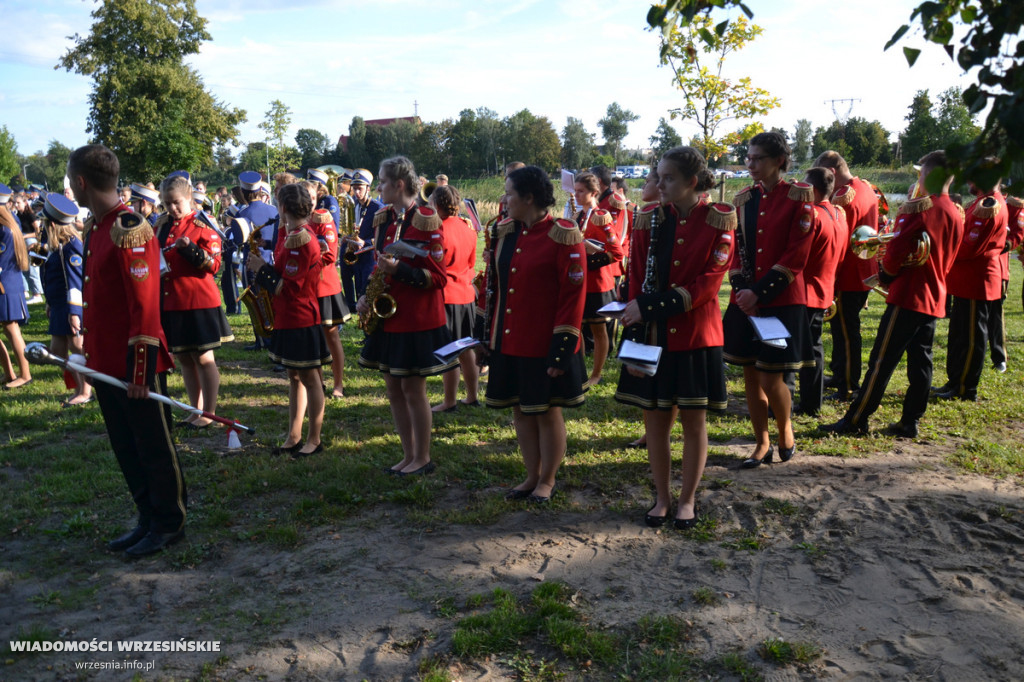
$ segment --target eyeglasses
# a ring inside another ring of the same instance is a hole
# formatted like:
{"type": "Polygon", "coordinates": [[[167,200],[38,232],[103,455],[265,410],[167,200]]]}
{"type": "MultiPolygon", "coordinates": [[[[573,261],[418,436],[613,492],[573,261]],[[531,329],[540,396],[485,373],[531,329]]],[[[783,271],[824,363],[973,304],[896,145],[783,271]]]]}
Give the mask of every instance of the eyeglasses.
{"type": "Polygon", "coordinates": [[[749,156],[749,155],[745,157],[746,162],[751,163],[757,163],[765,159],[772,158],[767,155],[749,156]]]}

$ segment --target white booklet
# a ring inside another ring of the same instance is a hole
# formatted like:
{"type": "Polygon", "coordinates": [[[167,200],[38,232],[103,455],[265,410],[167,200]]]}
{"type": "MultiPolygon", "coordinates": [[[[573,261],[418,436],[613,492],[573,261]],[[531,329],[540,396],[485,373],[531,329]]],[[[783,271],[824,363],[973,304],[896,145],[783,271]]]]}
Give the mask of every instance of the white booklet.
{"type": "Polygon", "coordinates": [[[784,348],[789,344],[784,340],[791,337],[791,336],[784,324],[776,317],[759,317],[747,316],[759,339],[763,342],[779,348],[784,348]]]}
{"type": "Polygon", "coordinates": [[[613,301],[596,310],[597,314],[608,317],[616,318],[616,319],[621,317],[628,304],[617,301],[613,301]]]}
{"type": "Polygon", "coordinates": [[[470,337],[465,337],[454,341],[434,351],[434,355],[444,364],[457,357],[463,352],[468,349],[476,346],[480,343],[477,339],[470,337]]]}
{"type": "Polygon", "coordinates": [[[640,371],[649,376],[653,376],[657,371],[662,351],[662,347],[637,343],[626,339],[621,345],[618,357],[624,366],[640,371]]]}
{"type": "Polygon", "coordinates": [[[605,252],[605,247],[604,243],[596,239],[589,238],[584,241],[600,251],[601,252],[605,252]]]}

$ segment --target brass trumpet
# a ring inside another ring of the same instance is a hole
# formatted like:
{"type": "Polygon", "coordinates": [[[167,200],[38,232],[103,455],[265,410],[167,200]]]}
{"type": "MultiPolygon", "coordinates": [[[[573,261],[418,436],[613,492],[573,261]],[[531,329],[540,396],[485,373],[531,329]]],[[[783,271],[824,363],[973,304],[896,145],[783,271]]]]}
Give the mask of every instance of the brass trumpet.
{"type": "Polygon", "coordinates": [[[423,205],[427,205],[431,195],[438,186],[436,182],[432,181],[428,181],[421,187],[419,197],[423,205]]]}
{"type": "MultiPolygon", "coordinates": [[[[877,257],[882,246],[890,241],[895,237],[894,233],[880,234],[868,225],[861,225],[856,228],[851,236],[850,247],[854,254],[865,260],[877,257]]],[[[927,233],[922,232],[915,249],[907,258],[903,264],[904,267],[918,267],[924,264],[930,256],[931,242],[927,233]]]]}

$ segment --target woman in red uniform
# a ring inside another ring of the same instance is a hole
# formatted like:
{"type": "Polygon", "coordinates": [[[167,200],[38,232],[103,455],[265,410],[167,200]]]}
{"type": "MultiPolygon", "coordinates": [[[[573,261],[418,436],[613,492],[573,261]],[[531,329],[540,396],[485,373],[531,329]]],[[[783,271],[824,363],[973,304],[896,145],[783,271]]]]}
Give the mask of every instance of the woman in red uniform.
{"type": "Polygon", "coordinates": [[[600,381],[604,365],[609,352],[610,342],[606,323],[610,318],[597,313],[598,309],[615,300],[615,280],[624,254],[620,237],[615,219],[609,211],[597,208],[601,189],[597,176],[586,171],[575,178],[575,197],[579,211],[575,219],[583,234],[585,251],[587,255],[586,300],[583,322],[589,325],[594,341],[593,366],[588,383],[592,385],[600,381]]]}
{"type": "Polygon", "coordinates": [[[508,173],[505,185],[509,217],[498,224],[492,235],[483,315],[479,319],[477,336],[489,352],[490,372],[486,397],[488,408],[512,407],[517,438],[526,468],[526,479],[506,494],[508,499],[548,503],[555,490],[555,476],[566,451],[566,430],[561,408],[580,406],[584,401],[585,365],[582,352],[581,329],[585,299],[586,261],[581,232],[572,220],[552,218],[548,210],[555,202],[552,184],[543,170],[532,165],[508,173]]]}
{"type": "MultiPolygon", "coordinates": [[[[167,338],[169,348],[180,366],[190,404],[213,414],[216,410],[220,378],[213,351],[224,342],[234,340],[221,304],[220,292],[214,277],[221,264],[221,243],[219,235],[194,209],[191,188],[187,179],[180,176],[170,176],[161,183],[161,199],[166,213],[154,227],[167,267],[162,269],[161,322],[167,338]]],[[[213,421],[203,417],[192,416],[178,424],[195,429],[207,428],[213,421]]]]}
{"type": "Polygon", "coordinates": [[[286,367],[289,380],[289,428],[285,443],[273,449],[274,454],[288,453],[297,458],[322,452],[321,431],[324,413],[325,396],[322,390],[320,368],[331,360],[321,321],[317,289],[322,268],[321,248],[308,222],[313,209],[313,203],[305,186],[295,183],[281,187],[278,196],[280,214],[286,231],[275,250],[273,267],[256,254],[249,254],[248,267],[256,273],[256,282],[273,294],[274,329],[269,348],[270,359],[286,367]],[[304,444],[302,438],[302,425],[304,413],[309,419],[309,429],[304,444]]]}
{"type": "Polygon", "coordinates": [[[777,424],[779,453],[781,461],[788,461],[796,453],[791,418],[792,395],[784,382],[784,373],[798,370],[811,363],[806,314],[806,293],[802,274],[813,238],[813,189],[804,183],[788,183],[781,176],[789,168],[790,150],[784,136],[773,131],[754,135],[750,142],[746,162],[754,185],[743,190],[734,199],[738,217],[737,244],[730,267],[731,299],[723,320],[725,333],[724,358],[728,363],[743,366],[746,400],[756,440],[755,451],[742,464],[742,468],[753,468],[772,461],[773,452],[768,431],[768,408],[772,409],[777,424]],[[778,345],[760,342],[748,317],[777,317],[791,336],[778,345]]]}
{"type": "MultiPolygon", "coordinates": [[[[475,316],[476,299],[473,282],[477,248],[477,234],[468,220],[458,215],[461,198],[457,190],[449,185],[443,185],[436,188],[430,198],[430,203],[437,211],[442,223],[446,251],[445,268],[448,281],[444,291],[445,308],[448,328],[451,338],[455,340],[473,336],[475,316]]],[[[468,349],[459,355],[459,367],[466,386],[466,397],[461,404],[473,406],[479,405],[477,394],[479,373],[473,349],[468,349]]],[[[436,413],[455,410],[460,371],[456,369],[443,375],[444,401],[431,409],[436,413]]]]}
{"type": "Polygon", "coordinates": [[[682,487],[673,523],[677,529],[688,529],[696,524],[695,494],[703,472],[707,454],[706,409],[725,409],[727,397],[722,357],[723,334],[718,295],[731,256],[736,219],[734,208],[728,204],[707,204],[699,196],[715,183],[701,153],[690,147],[677,147],[665,153],[658,165],[658,185],[663,205],[648,204],[637,218],[630,257],[628,304],[622,318],[626,339],[663,348],[656,374],[648,377],[635,370],[622,368],[616,400],[643,408],[649,458],[656,491],[656,502],[644,517],[647,526],[664,526],[671,511],[670,481],[671,465],[670,434],[677,414],[683,427],[682,487]]]}
{"type": "MultiPolygon", "coordinates": [[[[317,291],[324,333],[332,357],[331,366],[333,382],[332,398],[343,398],[344,370],[345,355],[339,334],[339,326],[350,319],[350,312],[342,297],[342,286],[337,263],[339,247],[339,237],[336,225],[330,211],[324,207],[313,211],[311,225],[317,238],[322,254],[322,269],[317,291]]],[[[315,197],[319,186],[316,182],[304,181],[304,185],[315,197]]]]}
{"type": "Polygon", "coordinates": [[[357,302],[357,310],[364,318],[376,320],[375,327],[366,338],[359,361],[361,366],[380,370],[384,375],[388,398],[403,449],[403,459],[386,471],[400,476],[429,474],[436,468],[430,457],[432,414],[426,392],[426,377],[452,370],[458,361],[442,363],[434,355],[434,351],[451,342],[446,323],[443,293],[447,280],[444,267],[445,243],[440,220],[433,209],[416,206],[419,184],[413,163],[405,157],[393,157],[382,162],[379,172],[381,196],[386,205],[375,215],[375,243],[379,256],[365,294],[357,302]],[[368,298],[379,283],[384,285],[387,295],[394,299],[394,314],[386,319],[371,316],[375,301],[368,298]],[[417,248],[420,254],[392,256],[388,249],[398,242],[417,248]]]}

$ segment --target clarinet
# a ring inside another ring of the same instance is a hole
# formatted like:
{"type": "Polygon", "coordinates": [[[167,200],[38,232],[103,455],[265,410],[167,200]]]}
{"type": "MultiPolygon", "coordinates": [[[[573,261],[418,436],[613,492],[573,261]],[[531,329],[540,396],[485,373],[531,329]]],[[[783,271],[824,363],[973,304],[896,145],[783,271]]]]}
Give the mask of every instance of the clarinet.
{"type": "Polygon", "coordinates": [[[497,258],[494,250],[496,241],[493,228],[489,232],[487,242],[489,246],[490,256],[490,262],[485,263],[486,274],[485,283],[485,297],[484,302],[482,336],[481,342],[490,349],[489,345],[491,336],[490,328],[492,312],[492,308],[494,304],[495,287],[494,278],[494,270],[496,266],[497,258]]]}
{"type": "MultiPolygon", "coordinates": [[[[661,210],[660,206],[651,212],[650,237],[645,266],[645,275],[641,291],[645,294],[657,293],[659,287],[657,275],[657,250],[659,237],[658,232],[658,219],[661,210]]],[[[644,325],[643,342],[646,343],[650,337],[650,322],[644,325]]]]}

